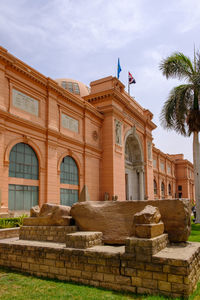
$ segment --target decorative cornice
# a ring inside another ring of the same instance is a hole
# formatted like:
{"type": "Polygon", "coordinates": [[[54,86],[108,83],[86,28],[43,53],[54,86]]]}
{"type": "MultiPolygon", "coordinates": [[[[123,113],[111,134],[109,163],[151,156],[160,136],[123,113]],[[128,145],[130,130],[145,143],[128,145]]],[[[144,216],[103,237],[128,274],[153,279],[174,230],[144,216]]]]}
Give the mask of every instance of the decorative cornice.
{"type": "MultiPolygon", "coordinates": [[[[101,114],[90,104],[85,101],[84,99],[77,95],[75,95],[66,90],[60,86],[59,86],[57,82],[50,78],[43,75],[28,65],[23,62],[12,55],[4,48],[0,46],[0,60],[4,62],[6,66],[5,66],[7,69],[10,68],[22,74],[33,81],[38,83],[48,90],[51,91],[55,92],[58,96],[60,96],[64,98],[63,100],[67,101],[79,106],[79,107],[84,108],[97,116],[97,117],[102,118],[101,114]]],[[[8,73],[6,77],[9,77],[8,73]]]]}

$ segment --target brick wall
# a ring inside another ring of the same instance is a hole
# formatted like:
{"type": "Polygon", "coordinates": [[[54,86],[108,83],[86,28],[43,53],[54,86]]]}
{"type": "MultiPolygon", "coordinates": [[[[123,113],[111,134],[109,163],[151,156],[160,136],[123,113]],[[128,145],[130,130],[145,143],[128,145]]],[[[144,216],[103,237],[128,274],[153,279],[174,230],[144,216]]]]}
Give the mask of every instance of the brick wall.
{"type": "MultiPolygon", "coordinates": [[[[52,278],[56,278],[61,280],[72,281],[94,286],[117,290],[130,291],[136,293],[161,294],[176,297],[187,296],[194,291],[199,277],[200,263],[200,247],[191,243],[187,244],[190,249],[191,253],[190,259],[178,259],[165,258],[159,254],[153,255],[151,262],[143,262],[133,254],[124,252],[124,247],[99,246],[89,249],[77,249],[65,248],[64,244],[55,244],[47,243],[46,246],[40,242],[19,241],[11,242],[0,241],[0,265],[32,274],[52,278]]],[[[184,249],[178,250],[185,251],[184,249]]]]}
{"type": "Polygon", "coordinates": [[[19,232],[20,228],[19,227],[17,228],[12,228],[0,229],[0,239],[4,239],[8,238],[17,237],[19,236],[19,232]]]}

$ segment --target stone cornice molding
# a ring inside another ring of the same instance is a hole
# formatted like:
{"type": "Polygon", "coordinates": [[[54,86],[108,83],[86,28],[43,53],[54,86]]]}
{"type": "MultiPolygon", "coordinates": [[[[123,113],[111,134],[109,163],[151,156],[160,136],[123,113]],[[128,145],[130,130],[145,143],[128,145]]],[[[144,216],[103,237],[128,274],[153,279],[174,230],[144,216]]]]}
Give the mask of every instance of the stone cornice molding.
{"type": "MultiPolygon", "coordinates": [[[[123,110],[127,110],[128,115],[133,114],[135,118],[136,117],[152,130],[156,128],[157,126],[150,119],[154,116],[153,115],[150,111],[143,108],[138,104],[137,104],[135,100],[130,98],[130,100],[126,94],[122,93],[114,88],[113,88],[106,91],[88,95],[83,98],[90,103],[96,104],[99,103],[103,102],[105,99],[109,98],[113,98],[119,103],[123,105],[123,110]]],[[[101,112],[102,110],[102,106],[101,108],[97,107],[101,112]]]]}
{"type": "MultiPolygon", "coordinates": [[[[62,97],[66,100],[81,107],[86,109],[100,118],[102,117],[91,104],[87,103],[84,99],[77,95],[75,95],[66,90],[60,86],[59,86],[57,82],[50,78],[43,75],[28,65],[23,62],[12,55],[4,48],[0,46],[0,60],[3,61],[7,68],[11,68],[22,74],[33,81],[36,82],[44,87],[48,90],[48,93],[53,92],[62,97]]],[[[7,74],[7,77],[9,77],[9,74],[7,74]]]]}

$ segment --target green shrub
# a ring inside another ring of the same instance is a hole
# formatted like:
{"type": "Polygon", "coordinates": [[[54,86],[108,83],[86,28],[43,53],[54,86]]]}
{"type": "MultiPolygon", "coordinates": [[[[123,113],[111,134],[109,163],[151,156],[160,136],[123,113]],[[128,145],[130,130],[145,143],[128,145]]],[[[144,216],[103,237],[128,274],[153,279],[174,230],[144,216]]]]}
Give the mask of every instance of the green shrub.
{"type": "Polygon", "coordinates": [[[28,216],[24,214],[24,215],[18,217],[10,218],[0,218],[0,229],[7,228],[19,227],[22,226],[23,222],[23,219],[28,216]]]}

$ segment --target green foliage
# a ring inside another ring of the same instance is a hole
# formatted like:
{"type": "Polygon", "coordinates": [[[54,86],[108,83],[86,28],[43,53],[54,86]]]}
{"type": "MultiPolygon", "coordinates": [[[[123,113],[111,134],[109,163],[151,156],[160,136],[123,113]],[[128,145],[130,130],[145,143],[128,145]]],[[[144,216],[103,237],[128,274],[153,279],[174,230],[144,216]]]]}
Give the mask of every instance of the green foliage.
{"type": "Polygon", "coordinates": [[[7,228],[19,227],[22,226],[23,222],[23,219],[28,216],[25,214],[23,215],[18,217],[12,218],[0,218],[0,229],[7,228]]]}
{"type": "Polygon", "coordinates": [[[160,69],[166,78],[173,78],[184,79],[187,83],[176,87],[172,89],[167,99],[164,104],[163,108],[160,115],[161,123],[165,128],[172,129],[183,135],[189,135],[193,132],[200,132],[200,123],[199,102],[198,100],[200,96],[200,53],[194,53],[194,63],[186,56],[183,53],[177,52],[168,57],[162,61],[160,65],[160,69]]]}

